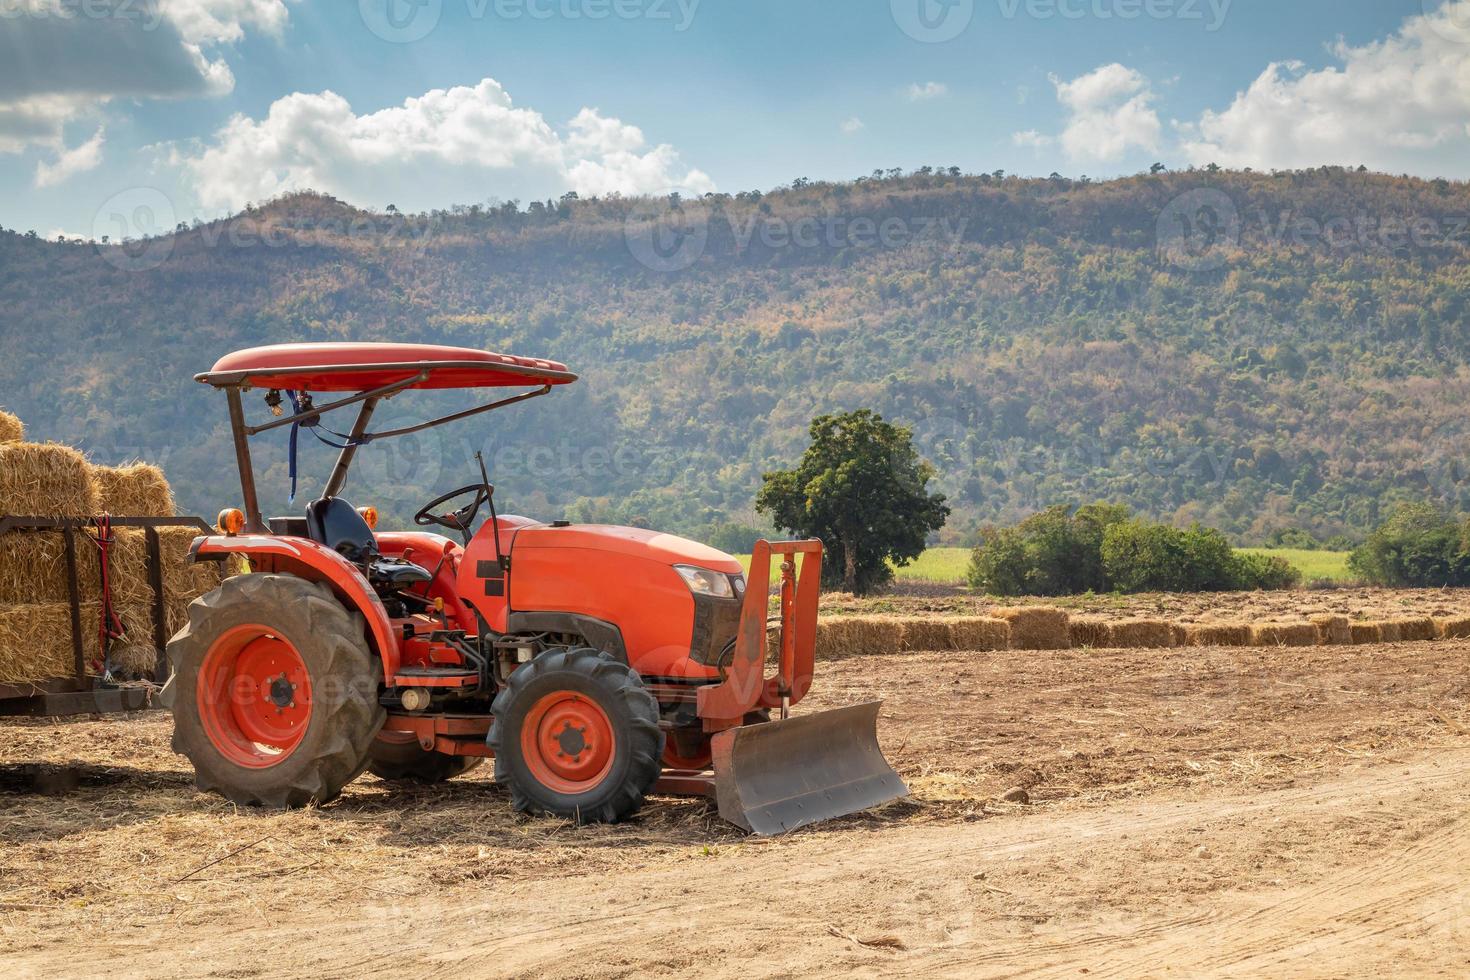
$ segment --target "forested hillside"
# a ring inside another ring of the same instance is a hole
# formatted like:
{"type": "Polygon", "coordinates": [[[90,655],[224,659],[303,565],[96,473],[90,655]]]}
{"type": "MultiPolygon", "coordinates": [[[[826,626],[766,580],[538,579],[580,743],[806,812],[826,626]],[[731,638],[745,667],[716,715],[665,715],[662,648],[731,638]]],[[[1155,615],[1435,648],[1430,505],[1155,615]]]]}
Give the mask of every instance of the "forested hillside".
{"type": "MultiPolygon", "coordinates": [[[[710,535],[720,523],[757,524],[751,504],[762,471],[797,458],[813,414],[865,406],[912,426],[955,511],[943,539],[958,542],[982,520],[1013,520],[1048,504],[1110,499],[1167,522],[1207,521],[1247,544],[1283,527],[1363,534],[1395,499],[1434,499],[1459,508],[1470,494],[1470,225],[1470,186],[1331,169],[1299,173],[1170,172],[1099,183],[929,171],[691,201],[573,200],[467,207],[426,215],[360,211],[326,197],[300,194],[152,241],[100,246],[0,232],[0,403],[24,416],[35,436],[72,442],[106,462],[139,455],[163,463],[184,507],[206,514],[237,500],[221,398],[190,379],[231,348],[292,340],[401,339],[458,344],[561,359],[583,376],[571,389],[402,444],[369,446],[347,495],[402,516],[437,490],[468,482],[474,449],[484,449],[503,508],[540,517],[643,519],[668,529],[710,535]]],[[[285,434],[271,433],[259,448],[267,510],[286,508],[285,434]]],[[[407,421],[464,399],[402,396],[381,418],[407,421]]],[[[319,482],[333,451],[305,438],[304,492],[319,482]]]]}

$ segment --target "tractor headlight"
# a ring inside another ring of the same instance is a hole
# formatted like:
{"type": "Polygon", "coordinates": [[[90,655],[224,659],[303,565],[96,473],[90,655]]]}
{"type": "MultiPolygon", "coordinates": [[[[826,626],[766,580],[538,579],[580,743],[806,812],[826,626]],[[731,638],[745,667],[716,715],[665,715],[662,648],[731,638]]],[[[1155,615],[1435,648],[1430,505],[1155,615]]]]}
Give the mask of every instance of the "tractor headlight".
{"type": "Polygon", "coordinates": [[[692,592],[718,598],[732,598],[733,589],[729,576],[723,573],[689,565],[673,565],[674,569],[684,580],[692,592]]]}

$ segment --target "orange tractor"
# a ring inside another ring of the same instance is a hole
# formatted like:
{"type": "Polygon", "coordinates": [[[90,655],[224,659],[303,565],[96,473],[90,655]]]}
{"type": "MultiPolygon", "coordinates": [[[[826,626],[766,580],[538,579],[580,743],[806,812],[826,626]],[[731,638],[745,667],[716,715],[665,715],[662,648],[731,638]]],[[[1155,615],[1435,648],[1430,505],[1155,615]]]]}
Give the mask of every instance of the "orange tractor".
{"type": "Polygon", "coordinates": [[[173,674],[164,693],[175,719],[174,749],[193,761],[199,786],[245,804],[296,806],[332,799],[365,769],[390,780],[441,782],[494,758],[494,775],[519,809],[586,822],[628,818],[652,792],[712,796],[725,819],[757,833],[775,833],[884,802],[907,791],[876,745],[877,702],[788,718],[811,684],[821,554],[820,541],[757,542],[748,580],[735,558],[690,540],[636,528],[542,522],[496,513],[493,486],[485,479],[439,496],[417,512],[414,531],[375,531],[377,513],[340,497],[359,447],[538,397],[577,379],[562,363],[429,344],[283,344],[232,353],[196,379],[225,392],[241,481],[242,507],[221,512],[217,533],[194,541],[190,561],[247,560],[250,568],[190,605],[189,620],[167,647],[173,674]],[[290,426],[294,474],[296,436],[302,428],[321,430],[325,413],[356,409],[323,493],[298,515],[261,519],[251,460],[250,437],[290,426]],[[412,426],[372,432],[373,414],[383,400],[412,389],[529,389],[412,426]],[[259,391],[274,416],[248,423],[244,395],[259,391]],[[769,616],[772,558],[778,559],[779,616],[769,616]]]}

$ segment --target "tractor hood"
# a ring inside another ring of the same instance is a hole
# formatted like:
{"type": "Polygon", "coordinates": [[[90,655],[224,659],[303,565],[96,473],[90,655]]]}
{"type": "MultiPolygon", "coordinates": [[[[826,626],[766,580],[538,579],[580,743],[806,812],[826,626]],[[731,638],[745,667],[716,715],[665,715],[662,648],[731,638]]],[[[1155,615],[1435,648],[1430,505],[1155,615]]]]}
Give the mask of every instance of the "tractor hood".
{"type": "Polygon", "coordinates": [[[517,552],[526,549],[579,549],[606,552],[642,558],[670,565],[687,564],[738,575],[744,571],[739,562],[725,553],[691,540],[674,535],[638,528],[602,525],[579,525],[558,527],[546,525],[524,527],[516,533],[512,550],[517,552]]]}

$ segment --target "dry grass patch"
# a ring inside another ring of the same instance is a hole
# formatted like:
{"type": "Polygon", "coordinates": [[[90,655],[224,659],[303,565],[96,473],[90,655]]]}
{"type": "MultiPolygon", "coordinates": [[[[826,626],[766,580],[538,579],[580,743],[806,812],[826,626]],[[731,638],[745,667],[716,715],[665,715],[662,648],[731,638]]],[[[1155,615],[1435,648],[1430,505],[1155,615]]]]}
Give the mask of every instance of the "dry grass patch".
{"type": "Polygon", "coordinates": [[[1068,611],[1059,608],[1044,606],[1001,607],[992,611],[992,615],[1009,623],[1012,649],[1041,650],[1066,649],[1071,646],[1068,611]]]}

